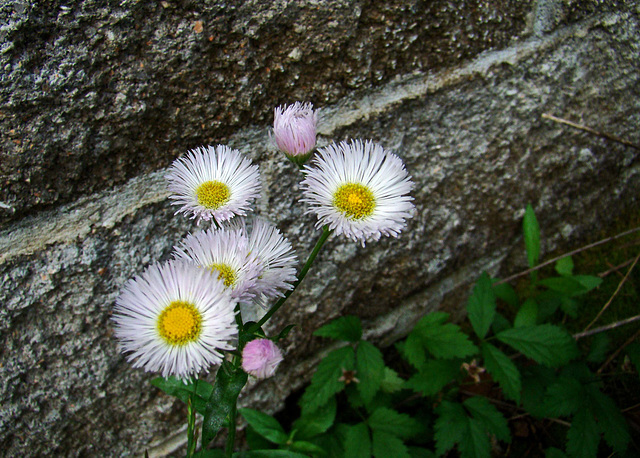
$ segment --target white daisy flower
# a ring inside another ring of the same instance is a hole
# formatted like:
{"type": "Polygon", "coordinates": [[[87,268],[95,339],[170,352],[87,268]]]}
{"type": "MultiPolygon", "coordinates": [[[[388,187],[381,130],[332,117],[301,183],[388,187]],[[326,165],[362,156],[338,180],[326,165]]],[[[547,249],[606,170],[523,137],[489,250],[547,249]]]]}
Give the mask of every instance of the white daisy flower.
{"type": "Polygon", "coordinates": [[[211,364],[221,364],[223,357],[222,350],[234,350],[237,333],[234,311],[236,303],[220,281],[208,271],[185,262],[171,261],[167,263],[151,265],[140,276],[128,281],[116,301],[113,316],[116,337],[120,340],[120,347],[134,367],[144,367],[146,371],[160,372],[163,377],[173,375],[185,380],[203,370],[207,372],[211,364]]]}
{"type": "Polygon", "coordinates": [[[317,227],[328,225],[338,235],[342,234],[355,241],[360,241],[364,247],[366,241],[379,240],[382,235],[397,237],[406,225],[406,219],[411,217],[415,206],[411,203],[412,197],[408,195],[412,188],[413,184],[400,158],[394,154],[384,151],[381,146],[370,141],[357,141],[343,142],[319,149],[311,165],[304,168],[305,178],[302,183],[304,197],[302,201],[307,202],[311,207],[306,213],[315,213],[318,217],[317,227]]]}
{"type": "Polygon", "coordinates": [[[292,284],[296,279],[296,270],[297,260],[291,244],[277,228],[262,218],[256,218],[250,228],[244,227],[248,233],[250,253],[255,256],[260,265],[262,271],[253,290],[256,296],[254,300],[261,307],[266,308],[270,299],[283,296],[283,292],[293,288],[292,284]]]}
{"type": "Polygon", "coordinates": [[[236,226],[225,226],[219,229],[212,228],[194,235],[189,235],[182,241],[180,246],[174,248],[174,256],[178,259],[194,263],[209,270],[218,276],[232,293],[233,298],[241,302],[249,302],[254,296],[253,290],[256,285],[258,277],[262,272],[261,265],[251,253],[249,238],[241,228],[236,226]]]}
{"type": "Polygon", "coordinates": [[[200,147],[190,151],[187,155],[174,161],[166,177],[169,183],[169,190],[173,193],[170,197],[175,205],[182,205],[176,213],[182,213],[193,218],[198,218],[198,222],[213,219],[219,223],[230,219],[236,215],[244,216],[250,208],[250,203],[260,194],[260,184],[258,167],[254,165],[238,151],[223,145],[200,147]]]}

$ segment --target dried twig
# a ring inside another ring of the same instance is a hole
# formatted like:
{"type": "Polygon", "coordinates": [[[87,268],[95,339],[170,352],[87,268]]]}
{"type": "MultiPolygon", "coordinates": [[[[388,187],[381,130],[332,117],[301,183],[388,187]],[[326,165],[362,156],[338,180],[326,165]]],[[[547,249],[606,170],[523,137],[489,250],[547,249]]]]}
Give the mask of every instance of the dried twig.
{"type": "Polygon", "coordinates": [[[610,330],[628,324],[635,322],[640,320],[640,314],[632,317],[612,323],[608,325],[602,326],[588,331],[584,331],[579,333],[573,334],[573,338],[577,340],[578,339],[596,334],[610,330]]]}
{"type": "Polygon", "coordinates": [[[639,330],[632,336],[620,347],[611,355],[607,359],[597,371],[597,375],[601,374],[605,367],[613,361],[623,349],[634,341],[640,334],[640,330],[639,330]]]}
{"type": "Polygon", "coordinates": [[[633,263],[628,270],[624,278],[621,280],[613,294],[607,302],[592,321],[587,326],[584,330],[584,332],[588,331],[591,327],[601,316],[604,312],[609,306],[620,290],[622,286],[628,278],[631,272],[640,258],[640,253],[636,257],[633,263]]]}
{"type": "Polygon", "coordinates": [[[565,119],[559,118],[550,114],[544,113],[541,118],[549,119],[556,122],[567,125],[574,128],[590,133],[594,135],[614,141],[634,148],[640,150],[640,146],[611,134],[597,131],[589,127],[575,123],[571,121],[565,119]]]}
{"type": "Polygon", "coordinates": [[[640,230],[640,227],[634,228],[614,236],[606,238],[596,242],[587,245],[544,262],[534,267],[518,273],[494,283],[494,286],[505,283],[540,269],[557,261],[565,257],[574,255],[581,252],[609,242],[636,232],[640,230]]]}

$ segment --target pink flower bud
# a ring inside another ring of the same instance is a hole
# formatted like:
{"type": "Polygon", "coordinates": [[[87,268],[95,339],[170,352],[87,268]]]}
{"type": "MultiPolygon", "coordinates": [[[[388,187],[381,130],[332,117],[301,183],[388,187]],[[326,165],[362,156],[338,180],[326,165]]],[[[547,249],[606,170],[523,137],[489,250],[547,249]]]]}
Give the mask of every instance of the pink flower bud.
{"type": "Polygon", "coordinates": [[[316,144],[316,133],[317,117],[312,104],[297,102],[289,106],[284,105],[274,109],[274,132],[276,142],[280,150],[284,152],[287,158],[298,165],[302,165],[309,159],[316,144]]]}
{"type": "Polygon", "coordinates": [[[242,365],[243,370],[249,374],[259,379],[271,377],[275,372],[278,365],[283,359],[281,351],[271,340],[265,339],[256,339],[247,343],[243,349],[242,358],[243,358],[242,365]]]}

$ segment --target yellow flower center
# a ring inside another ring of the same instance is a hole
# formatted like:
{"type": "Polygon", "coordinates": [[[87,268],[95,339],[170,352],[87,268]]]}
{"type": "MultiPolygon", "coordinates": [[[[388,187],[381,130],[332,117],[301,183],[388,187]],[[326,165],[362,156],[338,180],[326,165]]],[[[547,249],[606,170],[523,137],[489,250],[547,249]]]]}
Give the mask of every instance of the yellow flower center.
{"type": "Polygon", "coordinates": [[[333,205],[350,220],[358,220],[363,219],[373,214],[375,207],[375,199],[373,194],[367,187],[360,184],[348,183],[340,186],[333,196],[333,205]]]}
{"type": "Polygon", "coordinates": [[[198,186],[196,193],[198,204],[208,209],[218,209],[229,201],[231,194],[228,186],[225,184],[218,181],[207,181],[198,186]]]}
{"type": "Polygon", "coordinates": [[[237,277],[235,269],[226,264],[220,263],[216,263],[209,266],[209,269],[214,273],[218,270],[218,278],[223,280],[225,287],[231,287],[236,283],[237,277]]]}
{"type": "Polygon", "coordinates": [[[188,302],[178,300],[170,303],[161,313],[158,319],[158,330],[162,338],[168,343],[175,346],[180,346],[195,341],[199,337],[201,330],[202,318],[199,312],[194,305],[188,302]]]}

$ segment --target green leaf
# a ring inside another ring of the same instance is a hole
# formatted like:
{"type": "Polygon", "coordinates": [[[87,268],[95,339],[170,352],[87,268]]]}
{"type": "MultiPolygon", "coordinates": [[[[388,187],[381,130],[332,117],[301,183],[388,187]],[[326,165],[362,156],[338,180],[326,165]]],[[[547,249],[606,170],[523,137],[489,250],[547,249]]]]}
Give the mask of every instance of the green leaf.
{"type": "Polygon", "coordinates": [[[425,349],[418,331],[414,330],[407,337],[404,342],[401,342],[396,345],[400,352],[408,362],[417,368],[424,364],[426,357],[425,349]]]}
{"type": "Polygon", "coordinates": [[[586,288],[573,277],[550,277],[539,281],[539,284],[544,286],[554,291],[570,296],[576,296],[587,292],[586,288]]]}
{"type": "Polygon", "coordinates": [[[523,327],[536,325],[538,313],[538,305],[534,299],[528,298],[523,304],[517,314],[514,321],[514,327],[518,328],[523,327]]]}
{"type": "Polygon", "coordinates": [[[439,457],[464,439],[466,440],[467,424],[468,418],[461,404],[444,400],[436,409],[438,416],[435,422],[434,429],[434,437],[436,445],[436,453],[439,457]]]}
{"type": "Polygon", "coordinates": [[[540,232],[539,225],[532,206],[528,203],[523,220],[523,227],[525,246],[529,267],[532,268],[538,264],[540,252],[540,232]]]}
{"type": "Polygon", "coordinates": [[[360,320],[357,316],[348,315],[336,319],[316,330],[312,335],[338,340],[352,342],[356,342],[360,340],[362,336],[362,329],[360,320]]]}
{"type": "Polygon", "coordinates": [[[496,302],[492,287],[491,277],[484,271],[476,283],[471,296],[469,298],[467,305],[467,310],[469,319],[477,336],[481,339],[484,339],[493,321],[496,309],[496,302]]]}
{"type": "Polygon", "coordinates": [[[296,431],[296,438],[306,440],[316,436],[325,432],[332,426],[335,420],[337,406],[335,397],[331,397],[328,402],[321,406],[310,415],[300,417],[294,422],[293,427],[296,431]]]}
{"type": "Polygon", "coordinates": [[[440,392],[445,386],[459,375],[460,370],[460,366],[457,361],[437,360],[428,360],[420,367],[419,371],[410,378],[406,383],[405,387],[420,393],[424,396],[432,396],[440,392]]]}
{"type": "Polygon", "coordinates": [[[578,318],[578,308],[579,304],[576,300],[569,297],[562,297],[560,301],[560,306],[561,310],[569,316],[573,318],[578,318]]]}
{"type": "Polygon", "coordinates": [[[328,402],[330,398],[343,389],[345,385],[344,381],[339,380],[343,374],[343,370],[354,370],[355,362],[353,347],[347,345],[331,352],[320,362],[317,369],[312,378],[311,384],[307,388],[301,398],[300,405],[302,409],[302,414],[306,416],[328,402]]]}
{"type": "Polygon", "coordinates": [[[322,455],[326,455],[324,449],[317,445],[310,442],[304,441],[293,441],[290,446],[291,450],[308,454],[322,455]]]}
{"type": "Polygon", "coordinates": [[[570,427],[567,433],[567,451],[570,456],[583,458],[596,457],[600,436],[594,417],[587,407],[581,407],[574,416],[570,427]]]}
{"type": "Polygon", "coordinates": [[[238,409],[238,410],[252,428],[259,434],[273,443],[281,445],[286,443],[288,440],[288,436],[282,427],[276,419],[262,412],[253,409],[245,408],[238,409]]]}
{"type": "Polygon", "coordinates": [[[627,346],[626,351],[627,355],[635,367],[637,372],[640,376],[640,343],[636,342],[627,346]]]}
{"type": "Polygon", "coordinates": [[[247,426],[245,430],[247,444],[248,444],[250,449],[253,450],[272,449],[277,447],[273,443],[257,433],[251,426],[247,426]]]}
{"type": "Polygon", "coordinates": [[[571,276],[573,271],[574,265],[573,261],[571,256],[566,256],[556,261],[555,268],[556,272],[560,275],[565,276],[571,276]]]}
{"type": "Polygon", "coordinates": [[[609,348],[611,341],[608,335],[604,333],[600,333],[595,335],[592,340],[589,354],[587,357],[587,362],[598,363],[602,363],[606,359],[609,348]]]}
{"type": "Polygon", "coordinates": [[[504,330],[512,328],[510,321],[506,319],[503,315],[498,312],[496,312],[492,326],[493,333],[496,334],[504,330]]]}
{"type": "Polygon", "coordinates": [[[561,376],[547,388],[544,398],[544,408],[547,415],[551,417],[566,416],[572,415],[576,412],[584,405],[585,393],[581,383],[573,377],[561,376]]]}
{"type": "Polygon", "coordinates": [[[380,389],[384,392],[389,393],[394,393],[404,388],[405,382],[403,379],[398,376],[397,372],[390,368],[385,366],[384,369],[384,375],[380,385],[380,389]]]}
{"type": "Polygon", "coordinates": [[[553,325],[547,324],[542,325],[516,328],[503,331],[495,336],[501,341],[511,346],[525,355],[539,363],[551,367],[557,367],[566,364],[578,354],[578,350],[574,339],[563,329],[553,325]]]}
{"type": "MultiPolygon", "coordinates": [[[[188,403],[190,395],[194,393],[194,383],[190,382],[186,384],[180,379],[172,376],[166,378],[158,377],[151,380],[151,384],[172,396],[176,397],[185,403],[188,403]]],[[[214,387],[205,380],[198,380],[197,387],[197,392],[193,404],[196,411],[202,415],[204,414],[206,407],[206,403],[214,387]]]]}
{"type": "Polygon", "coordinates": [[[572,278],[582,285],[586,292],[590,291],[598,287],[603,281],[603,279],[599,277],[587,275],[576,275],[572,277],[572,278]]]}
{"type": "Polygon", "coordinates": [[[224,361],[218,370],[211,395],[206,406],[202,427],[202,444],[204,448],[213,440],[220,429],[231,410],[236,404],[238,396],[247,381],[248,376],[243,370],[234,368],[230,362],[224,361]]]}
{"type": "Polygon", "coordinates": [[[349,427],[345,440],[345,450],[348,451],[348,456],[355,458],[371,458],[371,441],[369,433],[369,429],[365,423],[359,423],[359,424],[349,427]]]}
{"type": "Polygon", "coordinates": [[[374,345],[366,341],[360,341],[356,353],[356,371],[359,382],[357,387],[364,402],[369,403],[378,391],[384,376],[384,369],[385,367],[382,354],[374,345]]]}
{"type": "MultiPolygon", "coordinates": [[[[515,308],[519,307],[519,300],[517,294],[511,285],[507,283],[501,283],[493,286],[493,290],[496,297],[507,303],[509,305],[515,308]]],[[[492,283],[496,283],[500,279],[492,279],[492,283]]]]}
{"type": "Polygon", "coordinates": [[[222,450],[216,449],[213,449],[209,450],[201,450],[197,452],[193,455],[194,457],[195,458],[225,458],[225,454],[222,450]]]}
{"type": "Polygon", "coordinates": [[[278,341],[286,338],[290,332],[295,326],[296,325],[287,325],[286,327],[282,329],[280,333],[278,334],[274,340],[276,342],[278,341]]]}
{"type": "Polygon", "coordinates": [[[486,398],[477,396],[466,399],[462,405],[471,413],[472,417],[480,423],[486,431],[496,436],[496,438],[508,443],[511,441],[510,431],[506,420],[502,414],[498,411],[494,405],[490,404],[486,398]]]}
{"type": "Polygon", "coordinates": [[[603,432],[605,440],[615,451],[621,454],[626,450],[631,438],[629,434],[627,422],[614,402],[607,396],[600,392],[597,388],[592,386],[590,390],[589,400],[592,413],[596,416],[598,428],[603,432]]]}
{"type": "MultiPolygon", "coordinates": [[[[478,351],[475,345],[469,340],[467,335],[462,332],[458,326],[451,323],[444,323],[443,321],[449,318],[447,313],[437,312],[426,316],[421,319],[412,332],[409,337],[413,335],[434,357],[444,359],[463,358],[474,354],[478,351]]],[[[408,338],[405,347],[410,344],[408,338]]]]}
{"type": "Polygon", "coordinates": [[[376,458],[387,458],[391,457],[398,458],[411,458],[406,447],[401,439],[389,433],[377,430],[372,430],[372,446],[373,456],[376,458]]]}
{"type": "Polygon", "coordinates": [[[490,458],[490,450],[491,448],[489,438],[481,422],[477,420],[473,420],[467,418],[467,420],[465,440],[460,442],[459,446],[462,458],[490,458]]]}
{"type": "Polygon", "coordinates": [[[505,397],[514,401],[519,405],[521,396],[521,375],[513,361],[500,350],[489,343],[483,343],[481,349],[485,367],[487,371],[491,374],[494,380],[497,381],[501,388],[505,397]]]}
{"type": "Polygon", "coordinates": [[[382,407],[374,411],[368,420],[369,427],[374,431],[385,432],[404,439],[410,438],[421,431],[420,425],[417,421],[406,414],[399,413],[393,409],[382,407]]]}
{"type": "Polygon", "coordinates": [[[522,394],[521,398],[523,407],[526,412],[530,413],[533,417],[538,419],[551,416],[544,408],[544,399],[546,388],[551,384],[555,382],[556,378],[554,370],[540,365],[527,365],[522,368],[522,394]]]}

